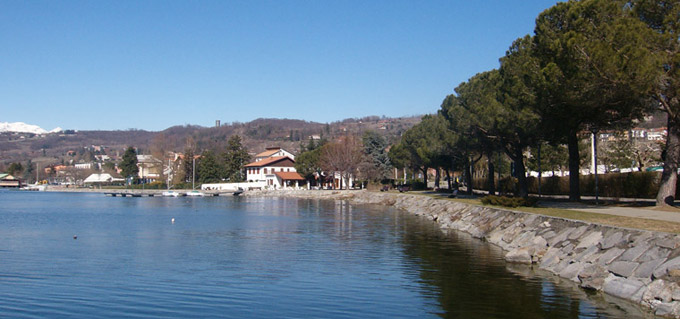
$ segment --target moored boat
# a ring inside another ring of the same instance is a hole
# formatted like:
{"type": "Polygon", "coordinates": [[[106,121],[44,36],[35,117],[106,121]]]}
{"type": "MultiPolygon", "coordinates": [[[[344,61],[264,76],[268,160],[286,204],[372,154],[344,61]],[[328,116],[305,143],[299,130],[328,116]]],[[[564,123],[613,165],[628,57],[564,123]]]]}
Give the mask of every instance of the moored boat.
{"type": "Polygon", "coordinates": [[[195,190],[189,192],[188,193],[187,191],[186,196],[195,197],[204,197],[205,195],[205,194],[199,191],[195,190]]]}

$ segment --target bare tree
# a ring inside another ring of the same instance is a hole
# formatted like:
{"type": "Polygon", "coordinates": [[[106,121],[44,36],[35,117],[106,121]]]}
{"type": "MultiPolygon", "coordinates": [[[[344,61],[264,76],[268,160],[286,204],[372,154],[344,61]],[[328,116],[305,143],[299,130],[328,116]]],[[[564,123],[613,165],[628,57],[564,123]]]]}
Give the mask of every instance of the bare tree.
{"type": "Polygon", "coordinates": [[[326,144],[321,148],[320,164],[321,168],[328,173],[333,174],[337,173],[340,174],[340,190],[343,183],[349,187],[349,180],[351,176],[356,176],[357,169],[364,159],[363,145],[360,139],[352,135],[346,135],[335,141],[326,144]]]}

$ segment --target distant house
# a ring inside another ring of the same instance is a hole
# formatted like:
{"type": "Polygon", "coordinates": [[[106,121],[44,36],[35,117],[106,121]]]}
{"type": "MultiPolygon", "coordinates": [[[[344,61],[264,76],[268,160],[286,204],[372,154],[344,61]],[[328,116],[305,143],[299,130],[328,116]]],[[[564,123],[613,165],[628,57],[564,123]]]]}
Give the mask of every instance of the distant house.
{"type": "Polygon", "coordinates": [[[267,158],[261,159],[245,165],[247,180],[255,182],[265,182],[266,187],[275,188],[299,187],[299,182],[306,180],[296,172],[293,159],[287,156],[274,156],[267,158]]]}
{"type": "Polygon", "coordinates": [[[660,141],[665,140],[665,139],[667,135],[667,131],[665,127],[661,127],[663,128],[659,128],[649,129],[647,132],[647,140],[654,141],[660,141]]]}
{"type": "Polygon", "coordinates": [[[255,155],[255,158],[254,156],[256,162],[265,159],[273,157],[288,157],[292,159],[293,161],[295,157],[292,153],[285,150],[279,147],[270,147],[265,149],[265,151],[255,155]]]}
{"type": "Polygon", "coordinates": [[[5,173],[0,173],[0,187],[7,188],[17,188],[21,187],[21,181],[13,176],[5,173]]]}
{"type": "Polygon", "coordinates": [[[74,165],[75,169],[77,169],[82,170],[93,169],[94,165],[94,163],[78,163],[74,165]]]}
{"type": "Polygon", "coordinates": [[[138,176],[144,183],[148,183],[160,180],[162,171],[162,161],[156,158],[151,155],[137,155],[137,166],[139,170],[138,176]]]}

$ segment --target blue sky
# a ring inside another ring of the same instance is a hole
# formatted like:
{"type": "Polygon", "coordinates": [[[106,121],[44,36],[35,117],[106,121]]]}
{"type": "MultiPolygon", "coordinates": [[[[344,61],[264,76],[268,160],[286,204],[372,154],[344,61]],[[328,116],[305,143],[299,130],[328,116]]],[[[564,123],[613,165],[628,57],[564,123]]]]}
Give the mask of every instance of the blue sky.
{"type": "Polygon", "coordinates": [[[188,124],[212,126],[216,120],[245,122],[262,117],[291,118],[322,122],[372,115],[405,116],[435,112],[444,98],[460,83],[477,73],[494,68],[513,40],[533,31],[535,16],[557,2],[536,0],[516,1],[398,1],[394,0],[340,1],[22,1],[0,0],[0,122],[24,122],[51,129],[55,127],[84,130],[101,129],[130,129],[161,130],[171,126],[188,124]]]}

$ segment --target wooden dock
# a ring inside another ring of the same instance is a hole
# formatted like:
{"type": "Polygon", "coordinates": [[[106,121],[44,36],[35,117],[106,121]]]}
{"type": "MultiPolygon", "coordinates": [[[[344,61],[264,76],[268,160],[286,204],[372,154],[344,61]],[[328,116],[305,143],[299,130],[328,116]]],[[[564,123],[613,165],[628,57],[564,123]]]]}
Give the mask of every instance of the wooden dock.
{"type": "MultiPolygon", "coordinates": [[[[163,197],[162,192],[163,194],[164,190],[126,190],[124,191],[120,191],[104,192],[105,196],[118,197],[163,197]]],[[[204,197],[225,196],[235,196],[240,195],[244,191],[201,191],[204,195],[204,197]]],[[[191,191],[175,191],[181,194],[181,195],[177,197],[187,197],[186,193],[191,191]]],[[[197,197],[202,197],[200,196],[194,196],[197,197]]]]}

